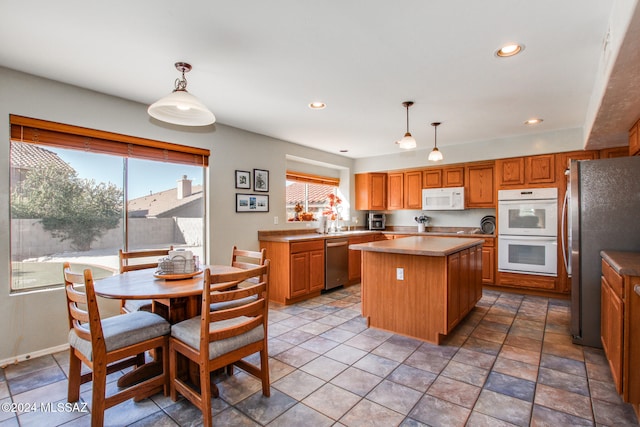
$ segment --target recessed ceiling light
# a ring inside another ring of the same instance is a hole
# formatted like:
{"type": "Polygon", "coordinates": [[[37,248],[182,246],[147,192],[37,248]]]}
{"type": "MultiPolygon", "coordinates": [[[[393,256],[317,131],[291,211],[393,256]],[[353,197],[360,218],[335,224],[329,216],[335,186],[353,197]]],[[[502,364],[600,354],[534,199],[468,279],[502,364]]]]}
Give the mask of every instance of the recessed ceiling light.
{"type": "Polygon", "coordinates": [[[316,101],[317,102],[312,102],[309,104],[309,108],[314,109],[322,109],[326,108],[326,104],[324,102],[316,101]]]}
{"type": "Polygon", "coordinates": [[[544,120],[540,118],[532,118],[525,121],[524,124],[529,125],[533,125],[541,123],[544,120]]]}
{"type": "Polygon", "coordinates": [[[511,43],[504,45],[504,46],[495,52],[496,56],[501,57],[510,57],[516,55],[521,52],[524,48],[524,45],[519,44],[515,43],[511,43]]]}

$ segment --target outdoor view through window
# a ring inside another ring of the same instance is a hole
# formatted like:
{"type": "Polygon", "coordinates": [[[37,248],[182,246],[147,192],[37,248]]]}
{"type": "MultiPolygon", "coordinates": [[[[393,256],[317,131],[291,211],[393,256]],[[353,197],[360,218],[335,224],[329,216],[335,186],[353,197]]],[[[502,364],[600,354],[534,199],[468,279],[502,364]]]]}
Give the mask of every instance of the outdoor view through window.
{"type": "Polygon", "coordinates": [[[204,260],[204,189],[202,185],[205,167],[130,158],[12,141],[10,170],[11,204],[11,291],[23,291],[62,285],[62,263],[67,260],[76,268],[91,268],[96,279],[118,272],[118,249],[134,250],[175,247],[188,249],[204,260]]]}

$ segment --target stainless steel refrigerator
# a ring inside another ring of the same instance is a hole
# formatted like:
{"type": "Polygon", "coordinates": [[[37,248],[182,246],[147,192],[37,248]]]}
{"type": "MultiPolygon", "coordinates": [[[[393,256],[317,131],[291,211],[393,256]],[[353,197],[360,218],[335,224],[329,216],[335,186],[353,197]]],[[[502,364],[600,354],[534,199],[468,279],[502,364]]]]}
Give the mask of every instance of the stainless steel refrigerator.
{"type": "Polygon", "coordinates": [[[570,193],[568,201],[571,230],[571,268],[572,278],[571,294],[572,334],[574,343],[595,347],[602,347],[600,336],[600,305],[601,250],[640,251],[640,156],[608,159],[581,161],[572,161],[570,168],[570,193]]]}

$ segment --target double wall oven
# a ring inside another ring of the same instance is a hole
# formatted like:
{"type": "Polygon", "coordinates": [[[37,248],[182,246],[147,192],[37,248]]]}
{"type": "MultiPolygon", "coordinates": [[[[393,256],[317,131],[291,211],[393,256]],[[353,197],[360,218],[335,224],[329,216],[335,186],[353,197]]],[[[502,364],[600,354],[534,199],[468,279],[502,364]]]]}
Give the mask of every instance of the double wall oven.
{"type": "Polygon", "coordinates": [[[498,191],[498,270],[504,272],[557,276],[557,227],[558,201],[556,188],[535,188],[537,189],[503,190],[498,191]]]}

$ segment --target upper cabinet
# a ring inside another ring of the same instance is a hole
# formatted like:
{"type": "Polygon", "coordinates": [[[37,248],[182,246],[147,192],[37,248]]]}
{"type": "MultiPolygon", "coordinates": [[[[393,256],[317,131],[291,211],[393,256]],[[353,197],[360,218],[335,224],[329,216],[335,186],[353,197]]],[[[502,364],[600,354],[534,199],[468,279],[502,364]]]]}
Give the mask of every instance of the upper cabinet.
{"type": "Polygon", "coordinates": [[[498,188],[506,188],[518,186],[532,185],[537,186],[550,186],[555,185],[556,180],[555,167],[555,154],[545,154],[545,155],[500,159],[495,161],[498,188]]]}
{"type": "Polygon", "coordinates": [[[387,173],[387,210],[396,210],[404,208],[404,172],[395,172],[393,173],[387,173]]]}
{"type": "Polygon", "coordinates": [[[466,208],[492,208],[496,207],[494,179],[494,162],[485,162],[483,163],[475,163],[466,165],[465,170],[465,180],[467,184],[465,188],[466,208]]]}
{"type": "Polygon", "coordinates": [[[423,171],[422,184],[423,188],[439,188],[443,187],[442,174],[442,168],[430,168],[423,171]]]}
{"type": "Polygon", "coordinates": [[[640,120],[638,120],[630,130],[629,133],[629,155],[631,156],[636,155],[640,155],[640,139],[639,135],[640,129],[640,120]]]}
{"type": "Polygon", "coordinates": [[[452,166],[450,167],[445,167],[442,169],[443,183],[442,187],[464,187],[464,177],[465,173],[464,170],[464,166],[452,166]]]}
{"type": "Polygon", "coordinates": [[[422,209],[422,184],[423,172],[419,170],[417,171],[409,171],[404,173],[404,205],[405,209],[412,209],[417,210],[422,209]]]}
{"type": "Polygon", "coordinates": [[[387,173],[364,173],[364,174],[355,174],[356,204],[356,210],[386,210],[387,196],[387,173]]]}

